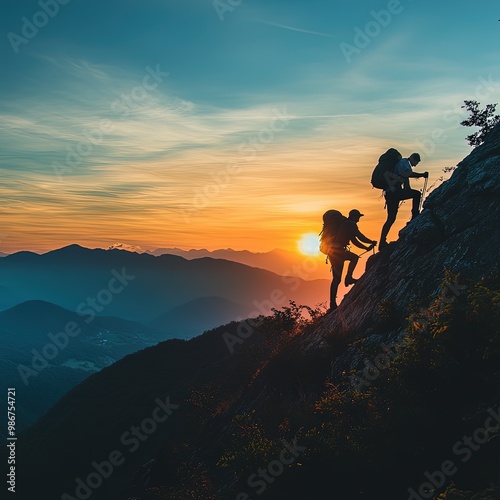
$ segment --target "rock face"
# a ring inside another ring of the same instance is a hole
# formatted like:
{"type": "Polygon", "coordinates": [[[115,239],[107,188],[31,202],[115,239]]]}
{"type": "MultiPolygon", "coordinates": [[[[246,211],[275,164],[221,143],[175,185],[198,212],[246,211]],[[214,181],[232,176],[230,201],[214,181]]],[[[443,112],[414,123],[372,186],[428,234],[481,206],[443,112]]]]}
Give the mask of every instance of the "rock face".
{"type": "Polygon", "coordinates": [[[450,297],[460,292],[460,281],[469,278],[479,279],[497,265],[500,245],[500,233],[499,229],[500,211],[499,197],[500,187],[500,129],[498,125],[488,136],[485,143],[473,150],[471,154],[459,163],[451,178],[432,192],[425,202],[422,213],[399,233],[399,240],[369,259],[365,273],[335,312],[327,316],[309,343],[309,348],[317,348],[322,345],[324,336],[342,338],[349,341],[379,333],[387,333],[387,315],[392,316],[395,325],[417,308],[426,306],[440,293],[450,297]],[[447,270],[455,276],[450,287],[439,289],[447,270]]]}

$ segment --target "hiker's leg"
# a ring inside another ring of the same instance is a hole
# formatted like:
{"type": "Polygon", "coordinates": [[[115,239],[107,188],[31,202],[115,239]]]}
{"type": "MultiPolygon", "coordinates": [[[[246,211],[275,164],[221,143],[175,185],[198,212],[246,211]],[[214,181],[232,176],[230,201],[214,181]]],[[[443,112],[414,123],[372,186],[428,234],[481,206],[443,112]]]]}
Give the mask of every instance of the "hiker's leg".
{"type": "Polygon", "coordinates": [[[353,278],[353,273],[358,262],[359,258],[359,256],[350,251],[346,251],[345,254],[345,259],[349,261],[349,264],[345,279],[345,285],[348,286],[353,284],[358,280],[353,278]]]}
{"type": "Polygon", "coordinates": [[[400,200],[412,199],[412,220],[419,214],[419,210],[421,195],[420,191],[411,189],[401,191],[400,196],[400,200]]]}
{"type": "Polygon", "coordinates": [[[421,195],[420,191],[412,189],[410,192],[412,195],[412,219],[416,217],[419,213],[419,209],[420,205],[421,195]]]}
{"type": "Polygon", "coordinates": [[[386,244],[386,239],[390,229],[394,222],[395,222],[398,211],[399,203],[399,199],[393,195],[386,195],[385,200],[386,198],[387,219],[382,228],[381,236],[379,241],[386,244]]]}
{"type": "Polygon", "coordinates": [[[347,269],[346,280],[348,276],[349,277],[351,278],[353,277],[353,273],[357,264],[359,259],[358,255],[352,252],[346,250],[345,255],[345,259],[349,261],[348,270],[347,269]]]}
{"type": "Polygon", "coordinates": [[[333,276],[332,282],[330,288],[330,309],[333,309],[337,307],[336,299],[339,283],[340,285],[343,268],[344,262],[342,256],[337,255],[328,256],[332,265],[331,269],[333,276]]]}

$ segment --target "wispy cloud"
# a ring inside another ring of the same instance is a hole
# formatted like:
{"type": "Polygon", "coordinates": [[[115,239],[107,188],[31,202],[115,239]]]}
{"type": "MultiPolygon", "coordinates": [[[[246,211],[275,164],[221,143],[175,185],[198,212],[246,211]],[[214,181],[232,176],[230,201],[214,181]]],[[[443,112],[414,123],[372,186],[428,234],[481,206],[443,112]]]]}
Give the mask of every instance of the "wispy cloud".
{"type": "Polygon", "coordinates": [[[283,29],[302,33],[314,35],[324,37],[333,38],[333,35],[326,33],[299,28],[287,25],[263,20],[258,20],[259,23],[280,28],[283,29]]]}

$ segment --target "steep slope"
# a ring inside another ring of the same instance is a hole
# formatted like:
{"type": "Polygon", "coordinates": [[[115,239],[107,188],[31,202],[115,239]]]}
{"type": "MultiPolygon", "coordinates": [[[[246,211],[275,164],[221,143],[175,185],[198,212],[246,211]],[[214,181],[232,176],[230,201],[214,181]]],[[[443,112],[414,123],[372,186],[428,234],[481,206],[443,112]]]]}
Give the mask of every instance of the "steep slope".
{"type": "Polygon", "coordinates": [[[21,498],[59,498],[63,491],[75,497],[79,477],[85,479],[93,470],[92,462],[101,463],[114,450],[118,450],[127,460],[92,495],[96,498],[111,498],[113,491],[127,484],[135,470],[166,446],[177,446],[199,432],[209,420],[215,419],[235,402],[251,382],[258,368],[270,354],[264,335],[256,329],[252,332],[251,341],[244,342],[234,354],[228,348],[222,337],[228,333],[237,336],[241,324],[232,323],[188,341],[171,340],[127,357],[88,379],[68,394],[36,425],[25,432],[19,442],[19,454],[22,470],[29,470],[30,481],[20,483],[19,494],[21,498]],[[138,440],[131,435],[132,427],[141,428],[143,422],[152,418],[159,401],[166,402],[168,397],[171,404],[178,405],[166,421],[138,440]],[[48,470],[53,471],[60,479],[54,483],[48,470]]]}
{"type": "Polygon", "coordinates": [[[401,232],[400,240],[371,259],[369,269],[335,312],[306,324],[293,306],[255,324],[232,323],[188,342],[170,341],[128,357],[91,378],[71,392],[20,440],[20,455],[30,476],[22,499],[40,496],[59,498],[63,491],[75,496],[79,484],[83,492],[93,480],[92,498],[129,500],[286,498],[399,499],[437,498],[442,499],[499,499],[500,439],[496,439],[500,422],[500,292],[498,280],[498,191],[500,171],[500,127],[495,128],[486,141],[459,165],[452,178],[429,197],[423,213],[401,232]],[[115,450],[121,452],[125,460],[99,481],[91,476],[115,450]],[[148,420],[168,395],[175,406],[165,422],[155,426],[148,420]],[[135,427],[144,433],[131,442],[126,440],[135,427]],[[452,480],[461,491],[453,492],[452,480]]]}
{"type": "Polygon", "coordinates": [[[398,323],[411,312],[428,305],[431,299],[441,294],[451,297],[460,293],[462,280],[484,276],[497,266],[500,244],[500,232],[499,228],[500,210],[499,198],[500,190],[500,130],[498,126],[491,134],[487,142],[476,149],[458,165],[451,178],[431,194],[424,203],[424,210],[415,220],[400,232],[398,241],[369,259],[366,272],[349,294],[345,297],[339,310],[325,321],[324,328],[318,330],[316,338],[320,343],[323,335],[331,333],[349,339],[369,335],[385,328],[389,309],[392,322],[398,323]],[[455,277],[447,289],[439,289],[447,271],[455,277]]]}

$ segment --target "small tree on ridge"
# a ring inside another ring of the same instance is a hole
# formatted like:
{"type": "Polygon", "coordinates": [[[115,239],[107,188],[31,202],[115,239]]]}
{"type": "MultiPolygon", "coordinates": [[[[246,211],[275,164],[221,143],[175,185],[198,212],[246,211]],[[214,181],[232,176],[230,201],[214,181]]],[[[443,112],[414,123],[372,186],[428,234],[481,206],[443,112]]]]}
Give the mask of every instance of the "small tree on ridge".
{"type": "Polygon", "coordinates": [[[486,135],[494,126],[500,122],[500,115],[494,115],[497,104],[488,104],[484,110],[479,110],[479,102],[472,100],[465,100],[464,105],[460,106],[472,114],[468,119],[461,122],[460,124],[464,126],[476,126],[480,128],[480,130],[466,137],[466,139],[471,146],[477,146],[483,143],[486,135]]]}

